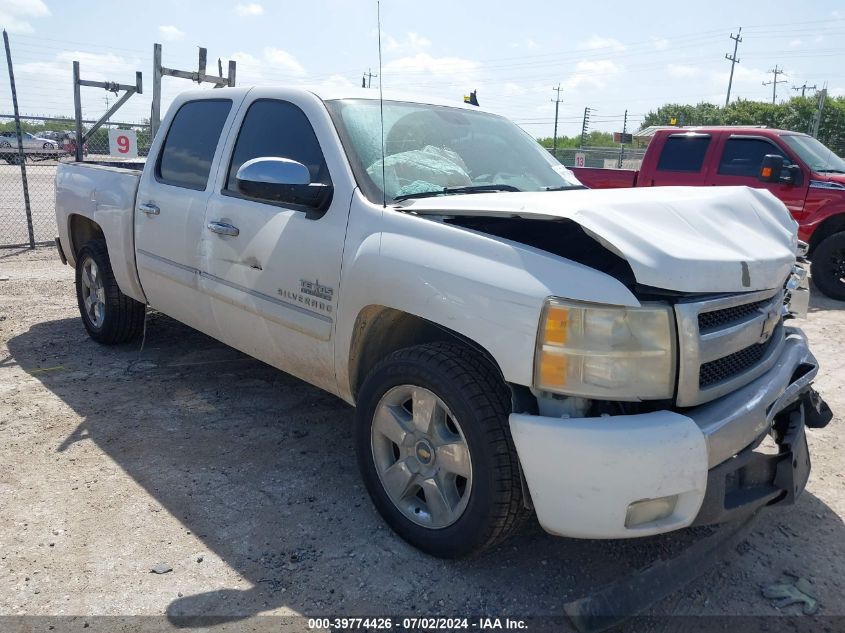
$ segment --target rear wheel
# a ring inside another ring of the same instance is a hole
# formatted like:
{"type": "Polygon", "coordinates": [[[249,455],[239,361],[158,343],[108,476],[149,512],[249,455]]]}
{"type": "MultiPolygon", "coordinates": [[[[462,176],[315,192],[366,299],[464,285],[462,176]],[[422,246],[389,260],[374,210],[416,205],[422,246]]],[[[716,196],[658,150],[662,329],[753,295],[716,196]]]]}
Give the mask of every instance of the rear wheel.
{"type": "Polygon", "coordinates": [[[76,257],[76,287],[78,304],[84,325],[90,336],[96,341],[103,344],[115,344],[129,341],[141,334],[143,328],[145,309],[144,304],[136,301],[121,292],[114,277],[104,240],[91,240],[82,247],[76,257]]]}
{"type": "Polygon", "coordinates": [[[845,301],[845,231],[830,236],[823,240],[813,251],[811,265],[812,280],[821,292],[834,299],[845,301]]]}
{"type": "Polygon", "coordinates": [[[399,350],[377,365],[366,378],[359,394],[355,433],[359,466],[367,488],[379,513],[402,538],[431,555],[452,558],[470,555],[497,544],[514,530],[524,512],[517,457],[507,422],[510,405],[509,390],[490,363],[472,351],[456,345],[436,343],[399,350]]]}

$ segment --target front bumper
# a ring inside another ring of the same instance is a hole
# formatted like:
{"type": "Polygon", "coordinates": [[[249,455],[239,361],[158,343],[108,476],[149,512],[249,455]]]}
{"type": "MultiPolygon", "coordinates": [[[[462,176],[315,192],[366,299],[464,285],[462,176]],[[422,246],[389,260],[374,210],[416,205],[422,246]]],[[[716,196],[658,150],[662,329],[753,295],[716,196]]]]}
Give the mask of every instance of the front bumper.
{"type": "Polygon", "coordinates": [[[803,429],[813,380],[819,368],[802,331],[787,327],[785,345],[775,366],[751,383],[715,401],[681,412],[667,410],[644,414],[567,419],[511,413],[511,430],[538,520],[546,531],[563,536],[587,538],[624,538],[653,535],[697,524],[718,522],[773,502],[790,502],[802,491],[810,469],[803,429]],[[632,504],[656,500],[672,510],[653,520],[638,521],[631,512],[632,504]],[[776,417],[783,428],[777,435],[778,455],[763,455],[753,450],[772,428],[776,417]]]}

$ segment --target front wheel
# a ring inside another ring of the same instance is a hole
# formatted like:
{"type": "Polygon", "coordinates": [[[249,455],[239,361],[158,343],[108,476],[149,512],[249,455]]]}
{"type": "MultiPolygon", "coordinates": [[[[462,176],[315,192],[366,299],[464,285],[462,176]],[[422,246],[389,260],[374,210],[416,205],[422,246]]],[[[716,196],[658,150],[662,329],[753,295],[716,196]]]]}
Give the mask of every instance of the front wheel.
{"type": "Polygon", "coordinates": [[[827,296],[845,302],[845,232],[840,232],[825,238],[813,251],[811,265],[811,273],[813,281],[820,291],[827,296]]]}
{"type": "Polygon", "coordinates": [[[76,289],[79,308],[85,328],[92,339],[103,344],[114,344],[127,342],[140,335],[143,329],[145,310],[145,305],[123,294],[119,288],[113,274],[105,242],[101,240],[91,240],[82,247],[76,257],[76,289]]]}
{"type": "Polygon", "coordinates": [[[508,426],[509,390],[490,363],[470,350],[452,344],[435,343],[398,350],[375,367],[365,380],[360,392],[356,412],[355,438],[359,467],[370,496],[382,517],[402,538],[423,551],[439,557],[456,558],[476,553],[501,541],[514,530],[524,512],[518,460],[508,426]]]}

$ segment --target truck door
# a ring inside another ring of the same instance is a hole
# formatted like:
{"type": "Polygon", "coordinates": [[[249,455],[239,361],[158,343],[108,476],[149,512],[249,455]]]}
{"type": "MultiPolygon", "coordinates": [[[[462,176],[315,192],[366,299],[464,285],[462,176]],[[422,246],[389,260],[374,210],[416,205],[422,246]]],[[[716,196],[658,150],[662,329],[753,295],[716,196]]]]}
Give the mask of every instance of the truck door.
{"type": "Polygon", "coordinates": [[[769,154],[775,154],[783,157],[785,167],[794,163],[787,152],[767,137],[750,135],[732,135],[725,140],[715,173],[711,177],[711,185],[742,185],[757,188],[766,188],[785,204],[793,216],[800,217],[809,186],[809,174],[803,173],[799,182],[795,184],[785,183],[767,183],[758,181],[758,177],[764,157],[769,154]]]}
{"type": "Polygon", "coordinates": [[[693,132],[684,132],[669,135],[666,139],[654,170],[651,182],[651,186],[700,186],[705,184],[705,175],[703,167],[707,153],[711,146],[711,135],[693,132]]]}
{"type": "Polygon", "coordinates": [[[226,122],[234,117],[235,106],[230,98],[187,101],[175,106],[176,112],[169,126],[166,118],[159,134],[167,132],[162,141],[157,138],[140,182],[136,200],[135,223],[136,262],[144,293],[152,306],[171,316],[200,330],[207,331],[207,298],[198,290],[199,259],[206,207],[210,192],[210,176],[223,130],[229,129],[226,122]]]}
{"type": "Polygon", "coordinates": [[[207,206],[205,228],[207,242],[200,285],[210,298],[211,315],[217,327],[214,336],[245,352],[330,391],[336,391],[333,340],[345,232],[354,182],[340,150],[340,144],[323,103],[308,93],[254,90],[242,108],[224,151],[224,160],[219,167],[217,184],[207,206]],[[251,196],[241,190],[235,177],[240,166],[248,160],[264,157],[286,158],[306,165],[312,180],[334,188],[330,205],[321,211],[251,196]]]}

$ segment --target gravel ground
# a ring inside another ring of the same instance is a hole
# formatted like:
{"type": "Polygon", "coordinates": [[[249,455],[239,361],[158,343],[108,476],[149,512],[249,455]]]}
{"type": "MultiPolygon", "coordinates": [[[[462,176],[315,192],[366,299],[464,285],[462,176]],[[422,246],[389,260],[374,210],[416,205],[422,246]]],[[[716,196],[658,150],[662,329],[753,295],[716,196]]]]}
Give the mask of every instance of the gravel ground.
{"type": "MultiPolygon", "coordinates": [[[[547,536],[532,519],[521,534],[481,558],[450,563],[430,558],[409,547],[382,524],[359,481],[350,434],[351,409],[341,401],[158,314],[149,316],[145,346],[100,347],[86,336],[75,306],[72,269],[61,265],[52,248],[33,251],[0,250],[0,512],[0,616],[98,616],[220,616],[259,629],[260,615],[428,615],[563,616],[563,603],[586,594],[628,572],[678,552],[710,531],[701,530],[633,541],[578,541],[547,536]],[[161,575],[150,572],[158,563],[173,569],[161,575]]],[[[826,429],[808,431],[814,468],[806,492],[793,507],[763,510],[747,537],[694,582],[657,604],[649,614],[726,616],[799,614],[799,606],[777,610],[760,590],[796,574],[809,581],[825,615],[845,615],[842,572],[845,562],[845,475],[842,374],[845,369],[845,305],[815,295],[805,326],[822,367],[816,386],[839,416],[826,429]]],[[[94,620],[91,630],[142,630],[141,620],[94,620]]],[[[657,631],[689,630],[684,618],[654,618],[646,628],[657,631]]],[[[169,627],[168,619],[151,619],[151,631],[169,627]]],[[[229,623],[212,630],[242,630],[229,623]]]]}

